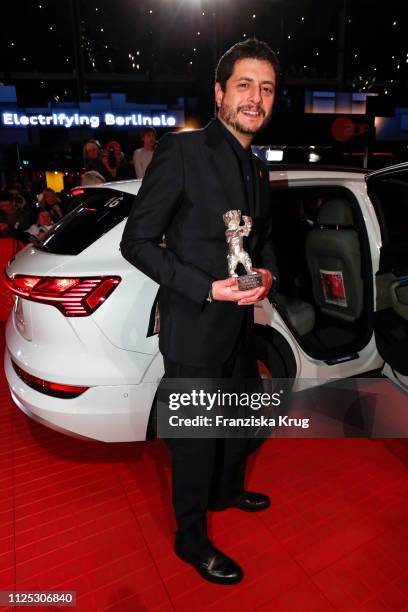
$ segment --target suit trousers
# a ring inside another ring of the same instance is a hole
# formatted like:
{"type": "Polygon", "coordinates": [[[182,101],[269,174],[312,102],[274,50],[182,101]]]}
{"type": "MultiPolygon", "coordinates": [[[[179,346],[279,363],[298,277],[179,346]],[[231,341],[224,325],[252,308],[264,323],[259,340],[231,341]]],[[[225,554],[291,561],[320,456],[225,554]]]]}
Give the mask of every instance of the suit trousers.
{"type": "MultiPolygon", "coordinates": [[[[206,513],[208,509],[221,510],[227,508],[244,489],[244,480],[246,459],[251,450],[251,440],[243,438],[173,438],[164,440],[172,456],[172,497],[178,528],[178,536],[189,549],[198,553],[203,552],[208,544],[206,520],[206,513]]],[[[243,331],[235,347],[227,361],[221,365],[197,367],[176,363],[164,358],[165,378],[216,379],[229,378],[236,387],[241,389],[245,380],[259,377],[255,352],[250,337],[247,332],[248,327],[245,320],[243,331]]]]}

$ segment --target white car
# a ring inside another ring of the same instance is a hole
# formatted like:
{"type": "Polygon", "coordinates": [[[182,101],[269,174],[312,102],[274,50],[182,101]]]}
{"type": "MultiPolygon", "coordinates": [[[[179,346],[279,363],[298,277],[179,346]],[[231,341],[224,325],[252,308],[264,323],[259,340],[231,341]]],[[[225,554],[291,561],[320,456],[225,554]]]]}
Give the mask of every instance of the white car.
{"type": "MultiPolygon", "coordinates": [[[[37,246],[30,245],[17,254],[6,269],[8,283],[17,300],[6,326],[5,370],[14,403],[29,416],[66,434],[111,442],[144,440],[149,432],[149,423],[157,387],[164,371],[157,336],[146,337],[151,308],[158,286],[126,261],[118,250],[125,221],[141,182],[136,180],[78,189],[75,193],[77,207],[57,224],[37,246]]],[[[275,219],[274,245],[280,269],[281,285],[274,305],[265,300],[255,309],[260,369],[264,376],[310,379],[311,384],[365,374],[379,369],[401,387],[408,390],[408,163],[365,175],[362,170],[279,167],[270,172],[271,198],[275,219]]]]}

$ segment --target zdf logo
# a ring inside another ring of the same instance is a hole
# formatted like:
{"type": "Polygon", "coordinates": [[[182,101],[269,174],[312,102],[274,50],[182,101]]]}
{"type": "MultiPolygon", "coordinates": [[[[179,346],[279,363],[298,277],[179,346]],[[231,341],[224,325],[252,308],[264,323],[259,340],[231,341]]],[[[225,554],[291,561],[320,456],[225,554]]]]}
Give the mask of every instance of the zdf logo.
{"type": "Polygon", "coordinates": [[[342,116],[335,119],[331,126],[331,132],[334,139],[340,142],[345,142],[356,136],[363,136],[367,134],[369,130],[369,125],[367,122],[361,123],[354,122],[351,118],[346,116],[342,116]]]}

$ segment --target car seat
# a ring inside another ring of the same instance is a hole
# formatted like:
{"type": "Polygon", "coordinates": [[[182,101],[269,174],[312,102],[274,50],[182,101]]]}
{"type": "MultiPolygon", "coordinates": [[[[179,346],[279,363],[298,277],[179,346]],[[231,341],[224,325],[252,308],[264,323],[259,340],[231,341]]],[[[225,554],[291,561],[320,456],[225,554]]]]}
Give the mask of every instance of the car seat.
{"type": "Polygon", "coordinates": [[[314,299],[321,312],[338,319],[353,322],[360,317],[363,305],[363,282],[361,276],[361,257],[359,237],[354,225],[351,207],[347,199],[336,196],[323,203],[318,213],[316,227],[309,232],[306,241],[306,255],[308,266],[312,279],[314,299]]]}

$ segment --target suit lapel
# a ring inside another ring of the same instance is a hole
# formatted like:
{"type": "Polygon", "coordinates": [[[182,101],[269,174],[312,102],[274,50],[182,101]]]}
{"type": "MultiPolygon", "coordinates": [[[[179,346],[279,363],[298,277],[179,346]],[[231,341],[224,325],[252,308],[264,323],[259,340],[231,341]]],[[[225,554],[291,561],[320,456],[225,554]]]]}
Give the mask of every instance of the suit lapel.
{"type": "Polygon", "coordinates": [[[254,217],[257,218],[260,216],[261,207],[260,196],[260,189],[261,175],[262,169],[260,169],[257,163],[256,158],[253,154],[252,156],[252,165],[254,181],[254,204],[255,208],[254,213],[254,217]]]}
{"type": "MultiPolygon", "coordinates": [[[[241,170],[236,156],[228,143],[223,136],[219,129],[215,120],[212,120],[205,129],[207,138],[206,139],[209,162],[217,178],[223,189],[225,196],[225,201],[222,205],[222,213],[230,209],[247,210],[247,198],[241,174],[241,170]]],[[[252,215],[254,223],[253,230],[249,236],[245,241],[249,253],[253,252],[259,239],[260,229],[258,226],[262,221],[262,208],[265,204],[261,199],[261,190],[265,169],[253,154],[252,162],[254,181],[254,210],[252,215]]]]}
{"type": "Polygon", "coordinates": [[[240,170],[239,163],[235,155],[230,146],[220,132],[214,119],[206,128],[207,134],[208,156],[210,164],[222,187],[227,204],[227,209],[224,205],[223,212],[230,210],[246,210],[246,196],[240,170]]]}
{"type": "Polygon", "coordinates": [[[250,251],[253,252],[258,241],[259,232],[258,224],[260,223],[261,211],[261,181],[263,169],[258,165],[256,157],[253,154],[252,159],[252,165],[254,181],[254,204],[253,219],[254,223],[253,230],[248,238],[248,246],[250,251]]]}

